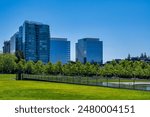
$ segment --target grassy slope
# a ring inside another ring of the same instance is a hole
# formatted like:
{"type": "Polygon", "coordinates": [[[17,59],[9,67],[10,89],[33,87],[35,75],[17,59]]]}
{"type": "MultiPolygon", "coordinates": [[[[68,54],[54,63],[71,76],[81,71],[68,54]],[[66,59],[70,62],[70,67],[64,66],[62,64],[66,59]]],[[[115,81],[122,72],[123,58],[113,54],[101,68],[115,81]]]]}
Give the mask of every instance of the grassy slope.
{"type": "Polygon", "coordinates": [[[92,86],[74,85],[70,84],[56,83],[45,82],[35,81],[14,81],[15,75],[0,75],[0,99],[15,99],[13,100],[20,99],[30,99],[28,100],[40,99],[64,99],[108,99],[150,99],[150,92],[142,91],[137,91],[121,89],[108,88],[92,86]]]}

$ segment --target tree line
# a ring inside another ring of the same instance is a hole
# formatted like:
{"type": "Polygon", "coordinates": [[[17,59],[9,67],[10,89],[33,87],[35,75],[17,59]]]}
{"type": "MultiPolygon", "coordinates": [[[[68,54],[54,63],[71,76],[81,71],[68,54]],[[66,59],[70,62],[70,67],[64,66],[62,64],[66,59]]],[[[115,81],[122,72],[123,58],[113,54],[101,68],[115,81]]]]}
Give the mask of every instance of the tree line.
{"type": "Polygon", "coordinates": [[[34,61],[26,61],[15,56],[16,55],[8,54],[0,54],[0,73],[20,73],[35,74],[39,74],[58,75],[77,76],[97,76],[112,77],[131,78],[150,78],[150,63],[149,63],[142,61],[134,61],[126,60],[116,61],[112,61],[104,65],[92,64],[89,63],[83,64],[79,62],[68,62],[68,63],[63,65],[60,61],[55,64],[50,63],[50,62],[46,64],[43,64],[42,61],[32,62],[34,61]]]}

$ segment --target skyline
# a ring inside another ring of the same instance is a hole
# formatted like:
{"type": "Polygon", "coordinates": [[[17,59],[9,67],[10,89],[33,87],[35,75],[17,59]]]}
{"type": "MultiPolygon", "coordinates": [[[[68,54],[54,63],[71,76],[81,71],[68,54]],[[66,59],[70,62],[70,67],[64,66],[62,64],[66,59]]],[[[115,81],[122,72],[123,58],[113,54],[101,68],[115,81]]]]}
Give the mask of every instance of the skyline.
{"type": "Polygon", "coordinates": [[[0,50],[2,50],[4,40],[9,40],[12,35],[16,32],[18,28],[24,21],[24,20],[28,20],[40,22],[50,25],[50,29],[51,37],[57,37],[68,38],[69,41],[71,41],[71,60],[75,60],[75,44],[78,39],[89,37],[98,38],[104,43],[104,61],[106,61],[118,58],[125,58],[129,53],[133,56],[137,56],[141,53],[145,52],[150,56],[150,45],[149,47],[150,39],[150,32],[149,34],[150,28],[150,1],[146,0],[121,0],[123,1],[115,0],[93,0],[79,0],[73,1],[75,0],[39,0],[38,4],[35,0],[25,0],[27,1],[19,0],[1,0],[0,5],[0,15],[1,19],[0,26],[1,24],[0,33],[0,50]]]}

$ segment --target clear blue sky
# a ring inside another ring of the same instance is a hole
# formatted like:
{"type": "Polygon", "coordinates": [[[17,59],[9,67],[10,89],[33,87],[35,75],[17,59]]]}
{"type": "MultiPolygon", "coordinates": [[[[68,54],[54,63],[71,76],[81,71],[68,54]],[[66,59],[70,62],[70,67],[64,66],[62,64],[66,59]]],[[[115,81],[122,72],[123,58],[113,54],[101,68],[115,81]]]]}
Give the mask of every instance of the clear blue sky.
{"type": "Polygon", "coordinates": [[[51,36],[58,37],[67,37],[71,42],[71,59],[74,60],[75,58],[75,43],[78,39],[86,37],[99,37],[104,43],[104,61],[105,61],[117,58],[123,58],[127,56],[129,52],[133,57],[141,54],[139,53],[145,52],[150,56],[150,0],[0,0],[0,50],[2,50],[3,41],[8,39],[17,31],[19,26],[23,24],[24,20],[29,20],[41,22],[45,23],[50,25],[51,31],[51,36]]]}

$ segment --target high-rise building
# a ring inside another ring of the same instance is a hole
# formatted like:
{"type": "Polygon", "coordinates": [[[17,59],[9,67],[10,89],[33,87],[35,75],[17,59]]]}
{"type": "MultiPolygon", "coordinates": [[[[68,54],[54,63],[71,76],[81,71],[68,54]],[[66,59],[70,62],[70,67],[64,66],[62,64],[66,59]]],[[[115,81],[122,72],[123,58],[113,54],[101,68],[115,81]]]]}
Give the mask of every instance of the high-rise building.
{"type": "Polygon", "coordinates": [[[13,54],[17,51],[22,51],[22,38],[19,37],[21,37],[20,30],[18,31],[20,32],[17,32],[11,37],[9,41],[6,41],[4,42],[3,53],[9,53],[13,54]]]}
{"type": "Polygon", "coordinates": [[[68,62],[69,60],[70,62],[70,41],[66,41],[68,40],[65,38],[51,38],[50,41],[50,62],[53,63],[57,63],[59,61],[63,63],[61,64],[64,64],[68,62]]]}
{"type": "Polygon", "coordinates": [[[23,41],[22,43],[23,39],[23,26],[20,26],[19,29],[18,35],[17,46],[17,50],[19,50],[23,52],[23,41]]]}
{"type": "Polygon", "coordinates": [[[20,46],[21,41],[19,39],[19,32],[16,33],[11,37],[10,42],[10,53],[14,54],[16,51],[21,50],[21,44],[20,46]]]}
{"type": "Polygon", "coordinates": [[[98,40],[100,39],[98,38],[85,38],[78,40],[78,43],[76,43],[76,61],[80,61],[82,63],[90,62],[91,63],[95,63],[102,64],[103,62],[103,42],[98,40]]]}
{"type": "Polygon", "coordinates": [[[36,61],[40,60],[44,63],[47,63],[49,60],[49,40],[50,38],[49,25],[46,25],[41,23],[35,22],[25,21],[23,25],[23,34],[22,38],[23,42],[23,51],[25,58],[27,61],[32,60],[36,62],[36,61]]]}
{"type": "Polygon", "coordinates": [[[10,53],[10,41],[4,41],[3,52],[4,53],[10,53]]]}

